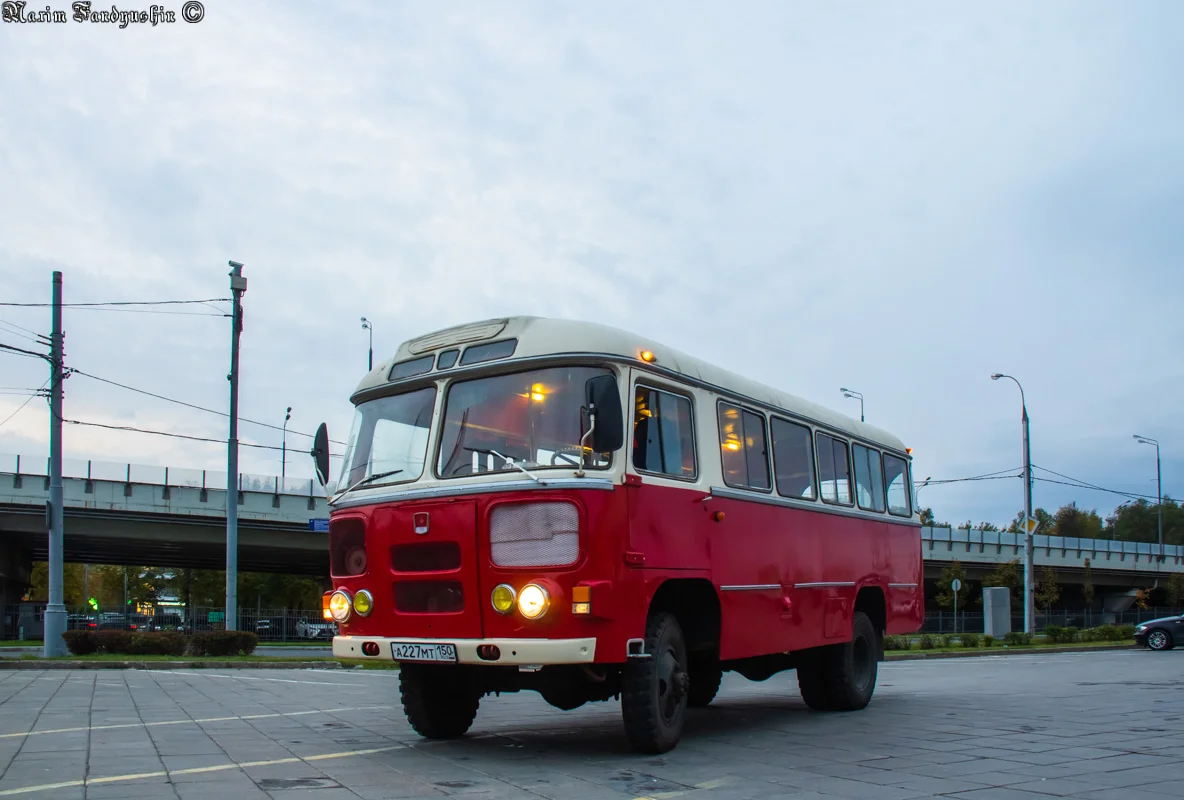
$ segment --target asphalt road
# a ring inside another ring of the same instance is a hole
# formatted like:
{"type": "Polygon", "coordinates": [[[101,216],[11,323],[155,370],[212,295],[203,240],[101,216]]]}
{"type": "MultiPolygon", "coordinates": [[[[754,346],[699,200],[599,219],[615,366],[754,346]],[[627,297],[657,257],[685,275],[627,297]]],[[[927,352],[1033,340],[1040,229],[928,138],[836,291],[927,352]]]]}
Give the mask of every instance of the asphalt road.
{"type": "Polygon", "coordinates": [[[1184,795],[1184,719],[1180,681],[1184,652],[1121,651],[882,663],[876,697],[863,712],[832,714],[810,712],[800,700],[792,672],[755,684],[730,674],[713,706],[692,712],[679,748],[659,758],[632,753],[624,739],[618,702],[591,704],[567,713],[553,709],[532,693],[485,698],[471,733],[461,741],[427,742],[410,731],[398,703],[397,672],[360,670],[0,671],[0,797],[65,798],[419,798],[423,797],[596,799],[675,798],[706,800],[785,797],[794,800],[952,798],[963,800],[1048,800],[1052,796],[1106,800],[1178,798],[1184,795]]]}

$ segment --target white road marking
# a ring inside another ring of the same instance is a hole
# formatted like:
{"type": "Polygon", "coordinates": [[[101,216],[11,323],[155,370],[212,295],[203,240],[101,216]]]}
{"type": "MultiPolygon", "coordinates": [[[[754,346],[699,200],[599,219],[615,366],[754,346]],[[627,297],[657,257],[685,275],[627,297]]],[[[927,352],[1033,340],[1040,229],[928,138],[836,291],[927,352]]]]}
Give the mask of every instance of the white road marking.
{"type": "MultiPolygon", "coordinates": [[[[210,673],[200,670],[185,672],[173,670],[144,670],[153,674],[170,675],[176,677],[200,677],[250,681],[256,681],[277,682],[295,684],[306,684],[324,686],[360,687],[361,683],[340,683],[317,680],[302,680],[254,677],[234,674],[234,675],[210,673]]],[[[327,669],[321,672],[329,672],[327,669]]]]}
{"type": "Polygon", "coordinates": [[[404,748],[403,744],[384,747],[300,757],[292,757],[273,760],[225,764],[205,767],[110,776],[0,790],[0,796],[11,796],[67,788],[90,786],[152,778],[207,773],[295,763],[309,763],[317,761],[375,754],[404,748]]]}
{"type": "Polygon", "coordinates": [[[322,714],[328,714],[352,711],[391,709],[388,704],[378,706],[350,707],[322,710],[310,710],[294,712],[217,717],[213,718],[172,720],[167,721],[126,723],[94,726],[86,726],[15,733],[0,734],[0,739],[20,738],[41,735],[133,728],[193,724],[201,724],[228,721],[240,721],[322,714]]]}
{"type": "Polygon", "coordinates": [[[673,798],[695,793],[698,791],[708,791],[719,788],[733,782],[733,778],[726,777],[697,784],[691,789],[664,792],[641,796],[633,799],[636,800],[669,800],[669,798],[673,798]]]}

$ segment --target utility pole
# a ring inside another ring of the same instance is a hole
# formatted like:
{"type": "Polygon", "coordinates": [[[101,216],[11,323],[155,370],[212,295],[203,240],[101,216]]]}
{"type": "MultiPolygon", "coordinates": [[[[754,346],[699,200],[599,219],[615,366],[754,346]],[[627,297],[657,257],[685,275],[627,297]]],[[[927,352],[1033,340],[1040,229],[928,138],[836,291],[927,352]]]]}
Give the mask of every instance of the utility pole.
{"type": "Polygon", "coordinates": [[[281,483],[286,479],[286,426],[290,418],[291,409],[290,405],[287,409],[283,427],[282,452],[281,483]]]}
{"type": "Polygon", "coordinates": [[[992,380],[1007,378],[1015,382],[1021,393],[1022,414],[1023,452],[1024,465],[1023,470],[1025,500],[1025,516],[1023,526],[1023,534],[1025,538],[1024,577],[1024,632],[1030,634],[1035,634],[1035,611],[1033,599],[1034,546],[1033,529],[1029,527],[1032,516],[1032,475],[1030,455],[1029,420],[1023,387],[1016,377],[1000,373],[990,375],[992,380]]]}
{"type": "Polygon", "coordinates": [[[1154,445],[1156,450],[1157,472],[1157,516],[1158,548],[1159,550],[1158,559],[1161,563],[1164,559],[1163,547],[1162,504],[1162,490],[1161,473],[1160,446],[1157,440],[1148,437],[1144,437],[1136,434],[1134,437],[1136,441],[1143,444],[1154,445]]]}
{"type": "Polygon", "coordinates": [[[242,263],[231,261],[230,286],[233,295],[231,369],[228,379],[230,383],[230,416],[228,446],[228,476],[226,498],[227,542],[226,569],[226,605],[224,626],[226,630],[237,630],[237,537],[239,480],[237,427],[238,423],[239,351],[240,336],[242,328],[242,295],[246,292],[247,280],[241,275],[242,263]]]}
{"type": "Polygon", "coordinates": [[[44,636],[43,653],[45,657],[67,656],[67,648],[62,635],[66,630],[67,615],[64,603],[64,516],[62,474],[62,451],[64,355],[62,324],[62,273],[54,270],[52,281],[52,300],[51,365],[50,476],[49,501],[47,506],[48,548],[48,583],[49,597],[44,619],[44,636]]]}
{"type": "Polygon", "coordinates": [[[365,317],[361,317],[362,328],[369,331],[369,345],[368,366],[368,370],[373,370],[373,330],[372,323],[365,317]]]}

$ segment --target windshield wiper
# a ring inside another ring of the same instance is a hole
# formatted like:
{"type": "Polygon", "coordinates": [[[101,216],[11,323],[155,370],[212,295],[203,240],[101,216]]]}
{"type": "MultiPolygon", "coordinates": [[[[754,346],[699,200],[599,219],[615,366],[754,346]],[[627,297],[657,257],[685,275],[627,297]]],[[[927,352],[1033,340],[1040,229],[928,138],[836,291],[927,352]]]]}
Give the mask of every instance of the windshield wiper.
{"type": "Polygon", "coordinates": [[[397,469],[383,472],[368,476],[360,480],[327,501],[327,505],[332,505],[341,497],[359,487],[383,478],[398,474],[405,470],[397,469]]]}
{"type": "Polygon", "coordinates": [[[492,449],[464,447],[463,449],[476,453],[489,454],[504,460],[505,464],[512,466],[516,468],[543,486],[547,485],[546,481],[531,473],[514,460],[512,457],[506,456],[492,449]]]}

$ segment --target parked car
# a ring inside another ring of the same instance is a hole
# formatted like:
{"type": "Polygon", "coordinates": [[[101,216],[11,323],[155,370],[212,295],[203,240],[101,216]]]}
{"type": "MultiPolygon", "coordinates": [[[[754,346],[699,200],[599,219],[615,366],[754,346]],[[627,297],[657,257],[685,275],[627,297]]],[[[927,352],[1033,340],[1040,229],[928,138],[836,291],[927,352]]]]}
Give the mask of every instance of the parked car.
{"type": "Polygon", "coordinates": [[[1135,630],[1134,638],[1137,645],[1145,646],[1152,650],[1171,650],[1177,642],[1184,643],[1184,615],[1176,616],[1160,618],[1138,624],[1135,630]]]}
{"type": "Polygon", "coordinates": [[[298,637],[312,639],[323,638],[330,639],[336,634],[337,630],[335,623],[317,619],[309,620],[311,619],[303,618],[296,623],[296,633],[298,637]]]}

